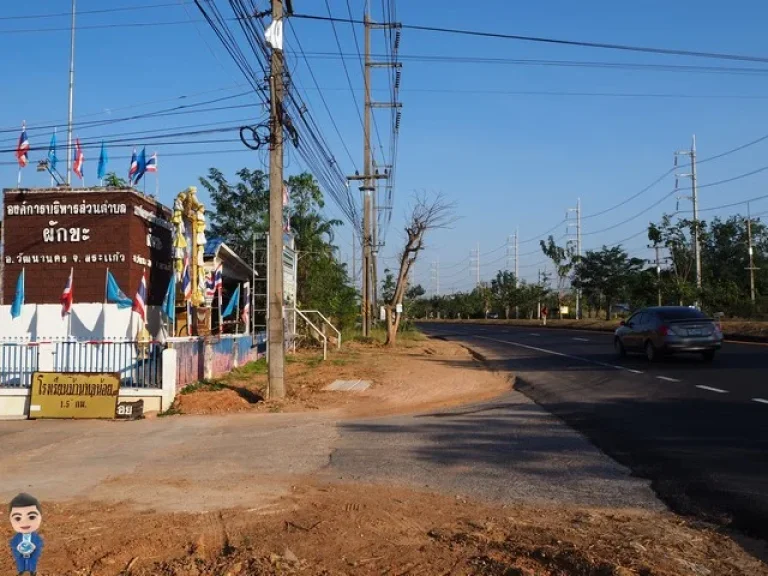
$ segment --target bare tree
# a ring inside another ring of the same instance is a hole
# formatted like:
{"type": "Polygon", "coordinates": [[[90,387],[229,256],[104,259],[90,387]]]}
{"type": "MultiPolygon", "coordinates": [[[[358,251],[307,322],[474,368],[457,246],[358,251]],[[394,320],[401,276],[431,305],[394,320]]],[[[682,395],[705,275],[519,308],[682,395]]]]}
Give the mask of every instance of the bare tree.
{"type": "Polygon", "coordinates": [[[406,219],[406,243],[399,257],[400,265],[394,292],[391,299],[385,304],[387,332],[386,345],[391,346],[395,345],[402,314],[402,306],[407,287],[410,271],[418,255],[424,249],[424,239],[427,231],[449,227],[455,220],[454,210],[456,205],[447,201],[442,194],[429,195],[425,193],[419,193],[415,196],[412,209],[406,219]]]}

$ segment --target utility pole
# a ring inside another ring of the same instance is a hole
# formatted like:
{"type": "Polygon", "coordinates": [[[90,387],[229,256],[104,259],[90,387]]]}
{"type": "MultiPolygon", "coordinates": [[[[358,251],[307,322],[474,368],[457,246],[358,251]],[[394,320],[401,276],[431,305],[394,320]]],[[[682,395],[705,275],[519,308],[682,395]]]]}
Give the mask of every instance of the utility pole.
{"type": "Polygon", "coordinates": [[[758,268],[754,267],[754,251],[752,241],[750,204],[747,203],[747,210],[748,214],[747,221],[748,245],[749,263],[748,269],[750,273],[750,294],[753,308],[755,304],[755,272],[758,268]]]}
{"type": "MultiPolygon", "coordinates": [[[[677,156],[690,156],[691,174],[680,174],[676,177],[691,177],[691,196],[686,198],[692,201],[694,225],[692,235],[693,252],[695,263],[696,282],[697,290],[696,305],[698,305],[702,287],[702,278],[701,255],[699,226],[698,207],[698,195],[696,165],[696,138],[693,134],[691,150],[679,151],[675,153],[675,167],[677,167],[677,156]]],[[[677,187],[677,178],[676,179],[676,189],[677,187]]]]}
{"type": "MultiPolygon", "coordinates": [[[[270,94],[270,116],[271,138],[269,176],[270,193],[269,202],[269,307],[268,336],[270,353],[268,367],[268,398],[281,398],[285,396],[284,373],[284,362],[285,348],[284,344],[283,273],[283,103],[284,84],[283,79],[283,53],[281,48],[273,47],[271,55],[270,94]]],[[[283,0],[272,0],[271,5],[273,22],[280,22],[283,17],[283,0]]]]}
{"type": "MultiPolygon", "coordinates": [[[[519,236],[518,233],[520,229],[516,228],[514,236],[514,265],[515,287],[518,288],[519,286],[519,245],[518,240],[519,236]]],[[[516,304],[515,309],[515,318],[519,320],[519,305],[516,304]]]]}
{"type": "MultiPolygon", "coordinates": [[[[537,302],[537,319],[540,320],[541,318],[541,303],[540,290],[539,291],[539,296],[537,302]]],[[[539,289],[541,289],[542,285],[542,272],[540,268],[538,270],[538,285],[539,289]]]]}
{"type": "Polygon", "coordinates": [[[476,250],[470,250],[470,266],[474,267],[474,271],[476,278],[476,285],[480,286],[480,246],[478,241],[476,250]]]}
{"type": "MultiPolygon", "coordinates": [[[[581,217],[581,207],[580,198],[577,198],[577,203],[575,208],[568,209],[568,213],[575,212],[576,220],[575,224],[576,230],[576,253],[577,261],[581,258],[582,252],[582,240],[581,217]]],[[[581,296],[581,289],[576,289],[576,319],[582,319],[581,296]]],[[[569,223],[568,227],[572,226],[569,223]]]]}
{"type": "Polygon", "coordinates": [[[373,159],[371,143],[371,114],[373,108],[399,108],[402,104],[395,102],[373,102],[371,98],[371,69],[375,67],[400,67],[399,63],[391,62],[372,62],[371,57],[371,29],[376,28],[399,28],[400,24],[373,24],[370,15],[370,3],[366,2],[364,18],[364,95],[365,99],[363,124],[364,172],[362,176],[358,174],[348,178],[352,180],[361,180],[363,184],[360,189],[363,193],[363,219],[362,242],[363,251],[361,292],[362,296],[361,308],[363,336],[370,336],[377,290],[376,283],[375,261],[378,250],[378,232],[376,228],[376,218],[373,195],[376,191],[374,180],[389,178],[389,174],[373,173],[373,159]]]}
{"type": "Polygon", "coordinates": [[[661,266],[660,251],[661,247],[657,244],[649,245],[647,247],[655,249],[655,263],[657,275],[657,300],[658,306],[662,306],[661,274],[661,266]]]}
{"type": "Polygon", "coordinates": [[[68,113],[67,150],[67,173],[66,182],[69,187],[71,183],[72,153],[73,117],[74,72],[75,42],[75,26],[76,0],[72,0],[71,19],[71,48],[70,57],[69,80],[68,113]]]}
{"type": "Polygon", "coordinates": [[[430,273],[430,282],[432,286],[433,296],[440,296],[440,287],[439,264],[439,259],[432,263],[430,273]]]}

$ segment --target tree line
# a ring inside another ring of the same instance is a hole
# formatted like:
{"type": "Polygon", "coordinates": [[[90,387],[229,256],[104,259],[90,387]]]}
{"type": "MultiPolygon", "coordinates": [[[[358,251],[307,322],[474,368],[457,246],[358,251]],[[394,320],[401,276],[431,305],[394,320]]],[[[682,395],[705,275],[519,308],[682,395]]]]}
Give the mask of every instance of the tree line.
{"type": "Polygon", "coordinates": [[[650,248],[659,254],[658,267],[655,257],[646,260],[630,256],[622,246],[606,246],[577,255],[572,244],[558,246],[552,236],[540,242],[543,254],[552,262],[554,272],[533,283],[517,279],[510,271],[500,270],[494,279],[469,291],[442,296],[422,297],[412,304],[412,313],[418,317],[475,318],[491,316],[529,318],[537,317],[541,305],[549,308],[549,317],[556,317],[567,308],[569,317],[574,317],[576,292],[580,290],[583,317],[609,317],[618,313],[652,305],[697,305],[710,314],[723,312],[726,316],[761,318],[768,317],[768,228],[758,219],[738,215],[698,222],[698,229],[692,220],[665,214],[659,222],[650,224],[647,233],[650,248]],[[697,288],[693,237],[695,230],[699,233],[701,252],[701,290],[697,288]],[[754,281],[754,303],[750,269],[750,232],[754,281]]]}

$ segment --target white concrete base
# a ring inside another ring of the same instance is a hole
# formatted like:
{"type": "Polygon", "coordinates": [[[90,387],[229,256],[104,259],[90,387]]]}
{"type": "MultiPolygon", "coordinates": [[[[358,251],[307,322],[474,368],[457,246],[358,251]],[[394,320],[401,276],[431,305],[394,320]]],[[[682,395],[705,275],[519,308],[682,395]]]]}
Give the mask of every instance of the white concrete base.
{"type": "MultiPolygon", "coordinates": [[[[27,419],[29,412],[29,400],[31,393],[29,388],[10,389],[0,389],[0,420],[12,420],[27,419]]],[[[140,399],[144,401],[144,412],[159,412],[167,410],[173,401],[162,389],[121,389],[118,401],[134,402],[140,399]]]]}

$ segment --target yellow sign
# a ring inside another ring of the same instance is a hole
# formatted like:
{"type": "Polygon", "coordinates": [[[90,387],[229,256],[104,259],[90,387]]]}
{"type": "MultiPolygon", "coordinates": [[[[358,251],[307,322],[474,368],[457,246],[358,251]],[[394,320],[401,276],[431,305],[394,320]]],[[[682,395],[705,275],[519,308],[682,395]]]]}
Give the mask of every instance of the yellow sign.
{"type": "Polygon", "coordinates": [[[120,386],[120,379],[118,373],[71,373],[35,372],[33,375],[29,417],[34,418],[76,418],[115,419],[117,402],[120,386]]]}

